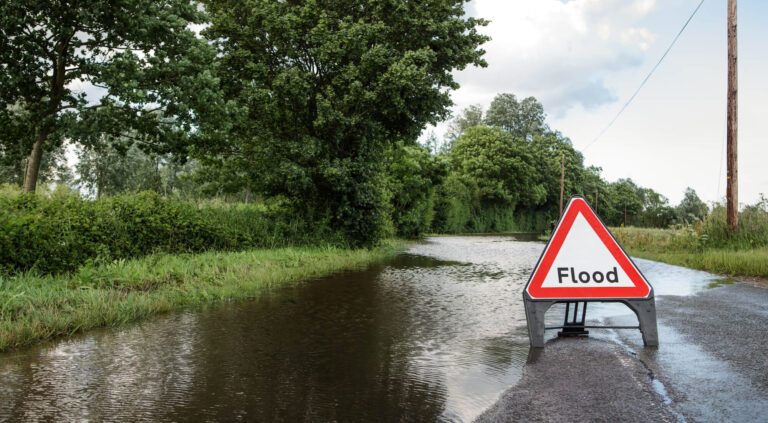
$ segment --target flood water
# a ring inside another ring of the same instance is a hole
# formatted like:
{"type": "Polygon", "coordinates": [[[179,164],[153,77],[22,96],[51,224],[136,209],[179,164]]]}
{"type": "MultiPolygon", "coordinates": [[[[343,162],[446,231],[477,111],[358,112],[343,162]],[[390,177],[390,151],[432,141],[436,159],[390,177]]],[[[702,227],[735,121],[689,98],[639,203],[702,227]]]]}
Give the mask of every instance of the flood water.
{"type": "MultiPolygon", "coordinates": [[[[545,244],[527,236],[433,237],[390,262],[362,272],[352,272],[273,290],[256,300],[210,310],[169,315],[119,329],[105,329],[35,348],[0,355],[0,420],[47,421],[111,420],[116,421],[471,421],[519,379],[529,351],[521,292],[545,244]]],[[[657,275],[664,274],[664,282],[654,284],[657,294],[686,294],[711,283],[712,275],[638,259],[638,265],[652,283],[657,275]]],[[[550,313],[553,319],[561,319],[556,310],[550,313]]],[[[610,306],[596,311],[610,312],[610,306]]]]}

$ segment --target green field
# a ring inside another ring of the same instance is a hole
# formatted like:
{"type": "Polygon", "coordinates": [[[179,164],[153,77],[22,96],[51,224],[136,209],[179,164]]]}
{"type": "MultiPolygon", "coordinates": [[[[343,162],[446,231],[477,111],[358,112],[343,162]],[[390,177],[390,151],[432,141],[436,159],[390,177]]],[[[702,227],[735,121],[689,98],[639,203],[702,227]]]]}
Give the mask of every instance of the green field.
{"type": "Polygon", "coordinates": [[[36,275],[30,272],[8,277],[0,277],[0,351],[26,346],[39,341],[70,335],[95,327],[114,326],[171,311],[224,303],[256,297],[265,290],[287,284],[328,275],[336,272],[364,268],[393,256],[404,248],[405,242],[389,241],[382,246],[371,249],[341,249],[333,247],[316,247],[250,250],[239,252],[215,252],[177,255],[157,254],[134,260],[120,260],[108,265],[81,267],[78,271],[68,275],[36,275]]]}

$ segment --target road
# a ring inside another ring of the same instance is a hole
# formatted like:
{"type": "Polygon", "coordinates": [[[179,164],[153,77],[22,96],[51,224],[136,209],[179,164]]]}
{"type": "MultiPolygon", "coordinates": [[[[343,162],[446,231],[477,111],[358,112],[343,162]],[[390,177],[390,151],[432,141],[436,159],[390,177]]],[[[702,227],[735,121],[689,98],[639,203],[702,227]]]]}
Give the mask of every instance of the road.
{"type": "MultiPolygon", "coordinates": [[[[660,343],[659,348],[643,347],[639,334],[627,331],[594,332],[589,338],[557,338],[552,335],[543,350],[533,350],[519,382],[504,393],[499,401],[477,418],[478,422],[535,421],[603,421],[644,422],[648,421],[713,422],[732,421],[745,422],[768,421],[768,334],[768,288],[763,284],[741,281],[689,295],[662,295],[657,297],[660,343]]],[[[610,324],[628,324],[634,316],[608,314],[600,321],[610,324]]]]}

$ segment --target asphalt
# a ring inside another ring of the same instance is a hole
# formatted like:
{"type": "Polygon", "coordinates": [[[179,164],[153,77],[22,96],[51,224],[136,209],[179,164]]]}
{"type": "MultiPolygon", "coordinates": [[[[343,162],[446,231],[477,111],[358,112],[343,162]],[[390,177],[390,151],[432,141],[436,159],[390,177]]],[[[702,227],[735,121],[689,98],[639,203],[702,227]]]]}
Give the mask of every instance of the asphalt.
{"type": "Polygon", "coordinates": [[[476,421],[485,422],[581,422],[585,421],[606,422],[673,422],[677,419],[664,405],[665,399],[655,391],[650,382],[647,368],[639,361],[629,356],[621,346],[605,341],[586,338],[566,338],[553,340],[538,354],[531,354],[520,381],[516,386],[507,391],[495,405],[483,413],[476,421]]]}
{"type": "MultiPolygon", "coordinates": [[[[637,331],[607,331],[584,338],[550,338],[544,349],[532,350],[520,381],[504,393],[496,403],[477,418],[476,422],[510,422],[514,421],[551,422],[657,422],[670,421],[687,422],[768,421],[768,287],[740,282],[703,291],[691,296],[657,296],[660,344],[658,348],[644,347],[637,331]]],[[[633,315],[605,317],[603,324],[632,324],[633,315]]]]}

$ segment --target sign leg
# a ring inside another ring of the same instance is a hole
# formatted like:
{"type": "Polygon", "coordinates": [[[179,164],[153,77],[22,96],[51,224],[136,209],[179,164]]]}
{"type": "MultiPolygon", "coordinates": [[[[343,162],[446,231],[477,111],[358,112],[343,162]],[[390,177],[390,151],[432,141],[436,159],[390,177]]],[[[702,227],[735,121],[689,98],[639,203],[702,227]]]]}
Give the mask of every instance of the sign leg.
{"type": "Polygon", "coordinates": [[[533,301],[525,300],[524,303],[527,321],[528,330],[530,342],[532,348],[544,348],[544,340],[545,322],[544,318],[547,311],[553,303],[548,301],[533,301]]]}
{"type": "Polygon", "coordinates": [[[659,346],[655,304],[655,299],[652,297],[645,300],[626,300],[626,304],[634,311],[638,318],[643,340],[645,346],[659,346]]]}

